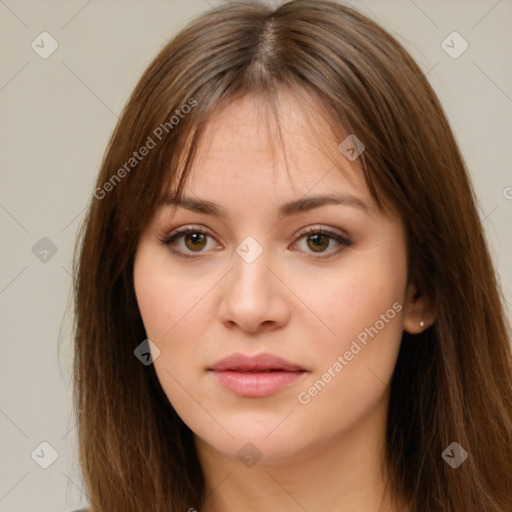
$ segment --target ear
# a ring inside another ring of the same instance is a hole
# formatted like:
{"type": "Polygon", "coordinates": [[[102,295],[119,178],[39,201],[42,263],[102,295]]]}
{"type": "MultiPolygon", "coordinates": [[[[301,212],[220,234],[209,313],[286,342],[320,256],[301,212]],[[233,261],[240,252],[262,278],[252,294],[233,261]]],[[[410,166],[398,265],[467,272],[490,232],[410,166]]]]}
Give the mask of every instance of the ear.
{"type": "Polygon", "coordinates": [[[410,283],[407,288],[404,312],[403,317],[403,329],[410,334],[418,334],[424,331],[434,323],[435,319],[435,312],[433,307],[426,298],[421,295],[413,284],[410,283]]]}

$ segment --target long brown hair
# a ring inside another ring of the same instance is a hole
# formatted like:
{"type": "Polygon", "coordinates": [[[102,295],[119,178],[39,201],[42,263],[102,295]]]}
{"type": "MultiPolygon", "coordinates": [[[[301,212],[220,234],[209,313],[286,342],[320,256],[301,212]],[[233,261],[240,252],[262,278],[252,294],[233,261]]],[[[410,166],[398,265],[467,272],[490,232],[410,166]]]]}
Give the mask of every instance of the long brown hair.
{"type": "Polygon", "coordinates": [[[400,214],[406,227],[410,279],[436,309],[436,322],[419,336],[404,334],[392,382],[387,431],[386,461],[394,500],[416,512],[510,512],[512,508],[512,383],[511,332],[504,313],[503,300],[490,258],[465,165],[439,101],[422,72],[399,43],[375,23],[349,7],[322,0],[294,0],[275,9],[255,3],[231,3],[205,13],[193,21],[163,48],[139,81],[122,114],[108,146],[76,248],[74,399],[77,418],[80,463],[93,512],[180,511],[202,507],[206,490],[191,431],[175,413],[159,383],[152,365],[144,366],[133,354],[146,336],[134,294],[133,261],[138,239],[171,184],[180,196],[205,123],[222,105],[249,94],[266,98],[271,106],[277,90],[318,97],[334,126],[357,135],[367,148],[360,158],[368,186],[378,204],[389,201],[400,214]],[[443,459],[442,452],[455,441],[470,455],[456,470],[443,459]]]}

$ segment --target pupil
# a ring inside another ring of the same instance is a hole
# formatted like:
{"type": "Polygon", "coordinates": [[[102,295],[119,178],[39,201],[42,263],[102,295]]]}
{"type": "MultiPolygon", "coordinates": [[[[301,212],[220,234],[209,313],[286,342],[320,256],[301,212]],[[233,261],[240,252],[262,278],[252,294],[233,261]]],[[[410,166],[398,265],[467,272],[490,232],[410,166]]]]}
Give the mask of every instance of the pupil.
{"type": "Polygon", "coordinates": [[[315,235],[311,235],[309,239],[313,241],[313,248],[320,248],[322,249],[326,247],[326,243],[322,244],[322,240],[323,241],[328,243],[328,239],[321,234],[317,234],[315,235]],[[318,243],[319,241],[320,245],[318,243]]]}
{"type": "MultiPolygon", "coordinates": [[[[190,243],[192,247],[188,247],[192,249],[202,248],[204,245],[204,235],[201,233],[191,233],[189,234],[188,235],[188,240],[190,243]],[[201,245],[195,245],[199,243],[201,245]],[[203,242],[202,244],[200,243],[203,242]]],[[[190,246],[188,242],[186,246],[190,246]]]]}

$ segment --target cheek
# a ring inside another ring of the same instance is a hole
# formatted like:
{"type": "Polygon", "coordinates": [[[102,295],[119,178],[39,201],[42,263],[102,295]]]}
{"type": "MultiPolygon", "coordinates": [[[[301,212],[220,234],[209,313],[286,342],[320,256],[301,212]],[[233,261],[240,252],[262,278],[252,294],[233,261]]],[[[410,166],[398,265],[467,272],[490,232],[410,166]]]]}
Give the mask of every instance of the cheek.
{"type": "Polygon", "coordinates": [[[310,336],[310,349],[316,362],[314,374],[301,390],[302,394],[299,399],[305,419],[309,415],[322,415],[328,406],[336,424],[358,421],[382,398],[394,370],[402,336],[402,317],[406,280],[405,255],[390,249],[386,251],[381,248],[372,253],[356,254],[347,263],[346,270],[324,279],[316,281],[317,289],[324,292],[310,294],[311,309],[318,312],[323,322],[322,335],[310,336]],[[346,411],[351,411],[349,418],[346,411]]]}
{"type": "Polygon", "coordinates": [[[200,319],[207,316],[201,313],[201,308],[205,303],[200,300],[204,293],[204,286],[200,286],[198,281],[194,286],[194,281],[174,273],[170,273],[158,256],[143,248],[134,263],[134,285],[138,305],[147,336],[159,349],[159,356],[154,359],[154,368],[163,389],[172,404],[179,410],[190,407],[190,398],[179,383],[183,383],[187,389],[191,389],[188,362],[194,360],[200,352],[199,342],[200,338],[193,330],[200,328],[200,319]]]}
{"type": "Polygon", "coordinates": [[[315,338],[319,354],[325,351],[326,346],[335,351],[343,348],[361,333],[363,339],[365,331],[376,324],[380,331],[389,333],[394,339],[401,336],[401,316],[400,311],[403,307],[404,294],[406,283],[406,269],[399,254],[395,260],[381,257],[367,258],[356,254],[351,262],[347,262],[346,269],[337,273],[332,273],[304,283],[304,289],[299,292],[307,298],[307,304],[317,315],[323,335],[315,338]]]}
{"type": "Polygon", "coordinates": [[[326,423],[326,437],[333,435],[341,428],[348,428],[360,421],[385,398],[386,388],[390,381],[394,370],[402,336],[402,317],[405,282],[405,269],[393,272],[383,260],[371,266],[352,265],[352,273],[343,275],[324,286],[325,295],[316,295],[316,304],[312,307],[324,312],[322,318],[329,328],[324,327],[322,336],[309,336],[312,358],[315,362],[314,373],[299,391],[297,399],[301,421],[306,422],[313,418],[319,419],[329,417],[330,421],[326,423]]]}
{"type": "Polygon", "coordinates": [[[170,272],[168,266],[165,265],[165,256],[151,254],[151,250],[143,249],[135,260],[134,269],[134,283],[137,302],[148,337],[159,345],[166,344],[171,340],[185,323],[190,328],[190,319],[201,307],[201,299],[205,293],[205,282],[185,277],[176,272],[170,272]]]}
{"type": "MultiPolygon", "coordinates": [[[[204,331],[212,312],[205,312],[208,302],[206,294],[213,285],[205,286],[207,279],[177,272],[170,272],[169,267],[158,255],[149,251],[142,251],[134,266],[134,282],[137,300],[147,337],[159,348],[160,353],[153,363],[158,380],[169,402],[186,424],[195,431],[201,431],[205,424],[209,426],[210,432],[216,424],[210,425],[210,418],[202,405],[205,394],[199,369],[204,365],[201,359],[204,352],[204,335],[200,336],[200,331],[204,331]]],[[[224,435],[221,428],[217,436],[224,435]]]]}
{"type": "Polygon", "coordinates": [[[135,268],[134,281],[137,301],[140,312],[146,331],[147,337],[159,345],[165,334],[173,325],[176,321],[176,307],[178,304],[177,294],[175,285],[171,288],[163,277],[159,275],[158,271],[148,265],[139,264],[135,268]]]}

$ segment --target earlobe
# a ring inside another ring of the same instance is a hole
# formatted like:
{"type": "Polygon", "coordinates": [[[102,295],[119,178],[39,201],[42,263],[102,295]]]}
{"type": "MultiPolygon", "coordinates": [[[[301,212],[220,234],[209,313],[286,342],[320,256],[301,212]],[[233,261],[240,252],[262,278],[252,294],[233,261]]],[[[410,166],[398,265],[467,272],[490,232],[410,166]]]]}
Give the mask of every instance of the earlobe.
{"type": "Polygon", "coordinates": [[[433,324],[435,320],[435,314],[433,306],[429,302],[416,288],[414,285],[410,284],[407,290],[403,320],[403,330],[411,334],[418,334],[422,332],[433,324]]]}

